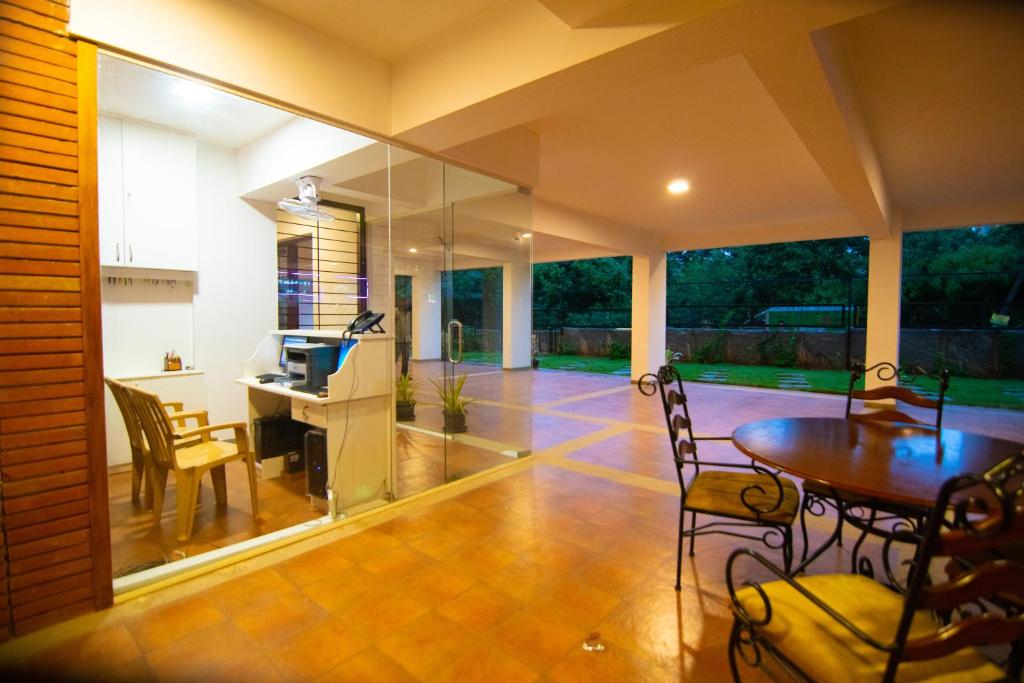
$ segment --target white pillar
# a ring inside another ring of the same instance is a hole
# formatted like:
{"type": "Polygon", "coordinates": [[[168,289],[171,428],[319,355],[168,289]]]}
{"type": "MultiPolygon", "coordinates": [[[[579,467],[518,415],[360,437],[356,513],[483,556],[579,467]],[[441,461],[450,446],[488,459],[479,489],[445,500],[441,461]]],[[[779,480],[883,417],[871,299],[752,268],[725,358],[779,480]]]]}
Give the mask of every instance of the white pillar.
{"type": "Polygon", "coordinates": [[[417,269],[412,278],[412,360],[429,360],[441,358],[441,284],[440,273],[428,264],[417,269]]]}
{"type": "Polygon", "coordinates": [[[651,255],[632,255],[631,377],[634,382],[646,373],[656,371],[664,362],[666,343],[666,291],[667,257],[665,252],[651,255]]]}
{"type": "MultiPolygon", "coordinates": [[[[899,367],[899,359],[902,252],[902,234],[897,231],[896,235],[885,238],[870,238],[868,277],[866,340],[865,365],[869,367],[880,362],[890,362],[899,367]]],[[[865,378],[867,389],[888,384],[896,384],[896,379],[883,383],[873,373],[865,378]]]]}
{"type": "Polygon", "coordinates": [[[528,244],[518,248],[510,261],[503,263],[503,288],[502,365],[503,369],[518,369],[531,367],[532,355],[532,264],[528,244]]]}

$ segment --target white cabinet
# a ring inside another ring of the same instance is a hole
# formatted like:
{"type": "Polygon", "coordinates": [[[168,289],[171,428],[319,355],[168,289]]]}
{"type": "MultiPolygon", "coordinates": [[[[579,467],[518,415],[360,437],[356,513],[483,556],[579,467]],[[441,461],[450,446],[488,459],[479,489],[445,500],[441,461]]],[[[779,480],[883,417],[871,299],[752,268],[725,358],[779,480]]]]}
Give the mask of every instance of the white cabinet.
{"type": "Polygon", "coordinates": [[[124,192],[123,173],[122,120],[101,115],[98,119],[98,198],[100,262],[104,266],[115,266],[126,265],[124,251],[124,192]]]}
{"type": "Polygon", "coordinates": [[[101,265],[193,271],[198,270],[198,236],[196,143],[192,137],[132,121],[108,117],[99,117],[99,204],[101,265]]]}

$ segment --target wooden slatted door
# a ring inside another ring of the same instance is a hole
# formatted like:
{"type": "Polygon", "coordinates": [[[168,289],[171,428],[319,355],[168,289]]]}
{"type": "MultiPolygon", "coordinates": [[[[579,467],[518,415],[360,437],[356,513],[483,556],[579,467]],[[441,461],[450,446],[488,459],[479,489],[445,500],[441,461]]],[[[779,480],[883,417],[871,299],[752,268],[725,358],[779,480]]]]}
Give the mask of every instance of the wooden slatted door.
{"type": "Polygon", "coordinates": [[[71,40],[66,34],[67,0],[0,0],[0,487],[3,552],[0,579],[0,636],[20,634],[111,602],[109,532],[106,492],[95,185],[95,47],[71,40]]]}

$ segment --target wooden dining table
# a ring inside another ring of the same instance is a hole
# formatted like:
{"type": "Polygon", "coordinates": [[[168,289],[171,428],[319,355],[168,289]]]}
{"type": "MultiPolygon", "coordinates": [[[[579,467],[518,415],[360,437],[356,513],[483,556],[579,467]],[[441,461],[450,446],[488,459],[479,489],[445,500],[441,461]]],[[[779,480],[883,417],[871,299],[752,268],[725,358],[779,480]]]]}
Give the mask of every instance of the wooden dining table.
{"type": "MultiPolygon", "coordinates": [[[[944,482],[957,475],[984,472],[1024,449],[1022,443],[945,427],[939,429],[926,425],[886,422],[853,418],[792,417],[758,421],[742,425],[732,432],[732,441],[737,448],[756,462],[801,478],[821,481],[833,488],[860,494],[869,499],[927,508],[934,503],[944,482]]],[[[797,569],[802,569],[838,537],[838,527],[833,536],[797,569]]]]}

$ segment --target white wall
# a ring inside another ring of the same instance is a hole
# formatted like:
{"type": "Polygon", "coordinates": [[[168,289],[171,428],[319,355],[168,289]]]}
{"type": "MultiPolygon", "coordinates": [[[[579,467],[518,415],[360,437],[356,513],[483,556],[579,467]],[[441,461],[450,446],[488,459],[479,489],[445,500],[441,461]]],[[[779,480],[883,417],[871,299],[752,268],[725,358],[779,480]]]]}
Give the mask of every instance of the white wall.
{"type": "Polygon", "coordinates": [[[211,422],[245,421],[247,417],[245,390],[233,381],[241,375],[241,366],[269,331],[277,328],[277,292],[276,233],[272,205],[267,205],[260,210],[239,198],[241,187],[236,156],[233,150],[201,143],[197,149],[199,185],[198,189],[200,268],[195,298],[196,358],[197,366],[205,371],[211,422]]]}
{"type": "Polygon", "coordinates": [[[130,278],[113,276],[110,280],[112,270],[104,270],[102,282],[102,328],[105,375],[118,378],[158,373],[163,370],[163,354],[173,350],[180,356],[184,367],[194,366],[193,282],[184,280],[170,281],[161,278],[161,272],[132,269],[130,278]],[[159,278],[154,282],[150,278],[159,278]]]}

